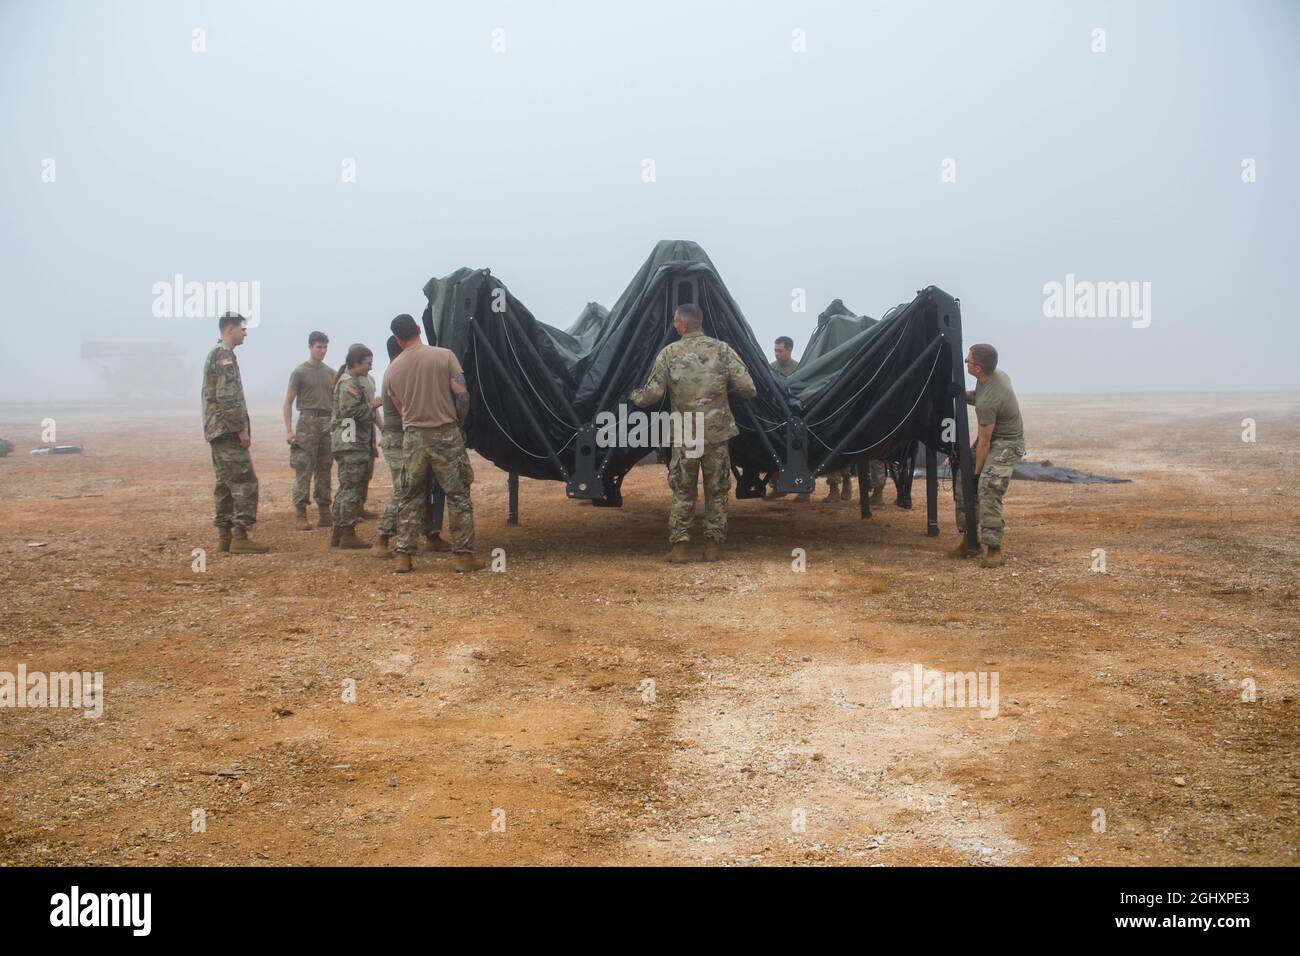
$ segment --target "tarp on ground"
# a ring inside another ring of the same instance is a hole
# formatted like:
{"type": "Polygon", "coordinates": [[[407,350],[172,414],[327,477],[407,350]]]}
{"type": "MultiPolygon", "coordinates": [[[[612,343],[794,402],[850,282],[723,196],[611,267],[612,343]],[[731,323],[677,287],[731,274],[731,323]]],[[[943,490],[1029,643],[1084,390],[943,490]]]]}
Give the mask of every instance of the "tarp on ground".
{"type": "MultiPolygon", "coordinates": [[[[590,426],[602,412],[616,412],[632,390],[643,385],[657,352],[677,337],[670,320],[677,305],[693,301],[703,310],[703,332],[731,344],[749,370],[759,393],[753,401],[731,400],[742,433],[730,443],[733,467],[746,476],[748,493],[763,476],[785,470],[786,461],[805,458],[810,469],[840,464],[895,454],[931,432],[936,445],[945,401],[951,415],[952,350],[943,339],[944,328],[959,328],[955,300],[933,286],[880,322],[849,314],[829,317],[836,338],[857,322],[860,329],[803,366],[788,381],[770,370],[768,358],[706,252],[692,241],[660,241],[607,314],[592,302],[566,331],[539,322],[489,270],[461,269],[426,284],[425,327],[430,340],[455,350],[465,370],[471,393],[471,411],[466,423],[467,443],[501,468],[535,478],[572,479],[580,450],[589,454],[590,426]]],[[[616,492],[622,477],[647,451],[643,448],[612,448],[598,450],[605,490],[616,492]]]]}

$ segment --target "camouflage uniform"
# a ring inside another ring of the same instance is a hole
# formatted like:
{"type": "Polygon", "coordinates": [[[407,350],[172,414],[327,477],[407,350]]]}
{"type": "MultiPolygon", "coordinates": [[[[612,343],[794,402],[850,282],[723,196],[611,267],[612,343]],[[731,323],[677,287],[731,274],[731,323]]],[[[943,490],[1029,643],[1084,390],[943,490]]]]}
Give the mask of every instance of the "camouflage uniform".
{"type": "Polygon", "coordinates": [[[871,459],[869,463],[868,471],[869,475],[869,489],[873,494],[878,490],[883,490],[887,482],[888,475],[888,471],[886,462],[876,459],[871,459]]]}
{"type": "Polygon", "coordinates": [[[292,501],[295,507],[305,508],[311,496],[311,485],[314,479],[314,500],[320,508],[330,508],[331,494],[330,488],[333,459],[331,451],[330,415],[316,410],[300,409],[294,433],[294,444],[290,446],[290,463],[295,473],[292,489],[292,501]]]}
{"type": "Polygon", "coordinates": [[[331,471],[333,464],[330,434],[331,394],[336,372],[327,364],[308,361],[296,367],[290,375],[289,386],[296,394],[298,417],[290,450],[290,464],[295,473],[291,499],[295,508],[306,509],[314,482],[314,499],[319,508],[328,509],[331,503],[331,471]]]}
{"type": "Polygon", "coordinates": [[[834,469],[824,473],[828,483],[829,494],[834,495],[840,494],[840,486],[842,481],[851,495],[852,471],[852,466],[846,466],[834,469]]]}
{"type": "MultiPolygon", "coordinates": [[[[990,444],[989,452],[977,484],[977,510],[981,540],[986,546],[1001,547],[1005,526],[1003,515],[1003,498],[1009,486],[1015,465],[1025,458],[1026,449],[1021,442],[993,439],[990,444]]],[[[954,461],[953,473],[958,529],[965,530],[964,497],[959,472],[954,461]]]]}
{"type": "MultiPolygon", "coordinates": [[[[404,495],[404,473],[406,458],[402,418],[390,396],[385,392],[382,405],[383,419],[380,440],[380,446],[391,473],[393,491],[379,524],[379,535],[387,537],[395,537],[397,533],[397,523],[401,501],[404,495]]],[[[425,502],[424,533],[429,534],[441,529],[435,525],[435,515],[432,507],[425,502]]]]}
{"type": "Polygon", "coordinates": [[[475,531],[470,489],[474,477],[459,424],[449,423],[430,428],[412,428],[405,431],[403,446],[405,463],[400,480],[402,491],[397,520],[397,553],[416,554],[420,535],[427,529],[425,510],[426,491],[430,470],[443,490],[449,519],[452,551],[472,553],[475,547],[475,531]]]}
{"type": "Polygon", "coordinates": [[[727,344],[692,330],[665,347],[656,358],[645,386],[631,393],[631,402],[643,408],[657,404],[668,391],[672,410],[686,415],[698,412],[704,414],[703,455],[690,460],[681,446],[674,447],[669,468],[669,484],[673,494],[669,517],[669,543],[688,542],[695,509],[697,477],[702,469],[705,500],[704,534],[719,544],[726,540],[727,502],[731,481],[728,441],[739,433],[726,396],[729,385],[743,398],[753,399],[757,391],[748,371],[735,351],[727,344]]]}
{"type": "Polygon", "coordinates": [[[348,371],[344,371],[335,383],[331,424],[331,447],[337,466],[339,483],[332,510],[334,528],[353,528],[359,519],[362,503],[361,493],[371,461],[371,445],[373,437],[374,407],[366,400],[363,384],[348,371]],[[347,435],[350,420],[352,435],[347,435]]]}
{"type": "Polygon", "coordinates": [[[255,524],[258,500],[258,485],[249,450],[241,446],[239,432],[251,435],[250,423],[238,366],[234,350],[221,341],[205,359],[202,392],[202,407],[205,439],[209,442],[215,477],[214,496],[215,511],[214,524],[219,528],[250,528],[255,524]]]}
{"type": "MultiPolygon", "coordinates": [[[[361,501],[363,508],[368,498],[369,484],[373,477],[376,453],[373,444],[370,449],[367,471],[361,490],[361,501]]],[[[360,378],[366,401],[373,407],[373,402],[376,392],[376,384],[372,376],[368,374],[360,378]]]]}

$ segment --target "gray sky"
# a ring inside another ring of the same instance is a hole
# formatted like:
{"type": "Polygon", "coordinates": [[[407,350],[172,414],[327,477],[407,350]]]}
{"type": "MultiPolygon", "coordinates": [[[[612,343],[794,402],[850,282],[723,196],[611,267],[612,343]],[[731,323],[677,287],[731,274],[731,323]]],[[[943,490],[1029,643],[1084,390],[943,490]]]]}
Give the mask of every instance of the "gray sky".
{"type": "MultiPolygon", "coordinates": [[[[1300,4],[1290,2],[990,3],[343,3],[2,0],[0,10],[0,257],[6,353],[19,359],[0,384],[0,401],[106,395],[94,367],[79,356],[83,339],[179,342],[196,370],[216,337],[215,320],[154,317],[154,283],[173,280],[260,282],[261,317],[239,357],[250,392],[280,392],[313,327],[332,336],[332,365],[353,340],[381,351],[391,316],[421,310],[423,282],[462,265],[491,267],[540,320],[566,327],[589,299],[610,306],[659,238],[691,238],[706,248],[761,340],[792,334],[797,354],[830,298],[875,316],[932,283],[961,298],[967,341],[991,341],[1022,392],[1296,387],[1297,321],[1288,305],[1299,239],[1300,4]],[[1123,318],[1047,318],[1044,284],[1080,280],[1150,282],[1150,326],[1123,318]],[[792,289],[806,289],[807,312],[792,312],[792,289]],[[1254,159],[1256,182],[1243,183],[1243,159],[1254,159]],[[356,182],[342,182],[344,160],[355,160],[356,182]],[[193,52],[195,28],[205,30],[206,53],[193,52]],[[956,182],[942,181],[947,159],[955,161],[956,182]]],[[[180,395],[198,402],[198,374],[180,395]]]]}

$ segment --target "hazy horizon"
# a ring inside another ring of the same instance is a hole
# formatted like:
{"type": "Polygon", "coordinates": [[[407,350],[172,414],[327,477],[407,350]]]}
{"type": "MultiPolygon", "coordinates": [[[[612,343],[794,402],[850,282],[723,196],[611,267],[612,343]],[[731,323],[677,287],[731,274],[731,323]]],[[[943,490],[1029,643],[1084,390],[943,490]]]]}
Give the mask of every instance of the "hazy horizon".
{"type": "Polygon", "coordinates": [[[1299,331],[1277,304],[1292,276],[1300,232],[1300,193],[1296,181],[1300,8],[1290,3],[869,4],[659,4],[649,8],[581,3],[405,4],[197,2],[0,3],[0,76],[11,93],[0,106],[3,279],[14,305],[5,321],[6,344],[21,360],[0,391],[0,402],[59,401],[109,395],[95,363],[81,358],[82,342],[171,343],[180,351],[156,373],[197,415],[200,363],[216,338],[215,318],[155,318],[155,285],[173,280],[258,283],[259,321],[239,354],[250,399],[280,394],[312,328],[330,334],[332,365],[353,340],[382,351],[392,315],[423,310],[422,285],[461,266],[489,267],[541,321],[566,328],[589,300],[610,307],[659,239],[693,239],[707,251],[762,343],[788,333],[799,357],[820,312],[833,298],[874,317],[932,284],[962,299],[966,341],[991,341],[1024,394],[1274,391],[1294,388],[1299,331]],[[1048,318],[1044,286],[1068,281],[1150,284],[1145,317],[1048,318]],[[807,311],[791,310],[800,289],[807,311]]]}

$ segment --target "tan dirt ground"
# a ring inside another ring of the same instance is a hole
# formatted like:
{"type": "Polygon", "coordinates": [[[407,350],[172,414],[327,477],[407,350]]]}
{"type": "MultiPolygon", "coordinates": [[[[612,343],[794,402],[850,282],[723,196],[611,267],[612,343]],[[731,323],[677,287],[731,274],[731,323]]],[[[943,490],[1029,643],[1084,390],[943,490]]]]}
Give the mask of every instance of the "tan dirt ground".
{"type": "MultiPolygon", "coordinates": [[[[0,709],[0,862],[10,864],[1188,864],[1297,863],[1297,634],[1300,630],[1300,395],[1026,397],[1031,456],[1136,479],[1127,486],[1070,486],[1015,482],[1007,498],[1009,564],[993,571],[943,556],[955,541],[949,496],[941,500],[942,537],[926,538],[922,480],[909,513],[889,505],[864,522],[851,504],[733,501],[729,551],[721,564],[665,565],[667,493],[661,468],[642,467],[627,479],[622,511],[568,502],[559,483],[522,482],[522,526],[506,527],[505,475],[477,457],[474,496],[481,549],[505,548],[506,573],[450,574],[445,556],[419,556],[415,575],[400,577],[367,553],[329,551],[327,531],[294,531],[288,497],[291,475],[275,409],[256,415],[254,455],[263,485],[258,538],[276,549],[266,557],[219,555],[211,523],[211,468],[193,408],[0,406],[0,434],[19,446],[0,466],[0,671],[103,671],[106,708],[97,721],[70,710],[0,709]],[[1000,702],[994,719],[969,708],[891,709],[891,674],[912,667],[998,673],[1000,702]],[[84,456],[29,457],[44,416],[57,419],[59,441],[85,444],[84,456]],[[1244,417],[1257,420],[1257,443],[1240,440],[1244,417]],[[1096,548],[1106,549],[1107,574],[1089,571],[1096,548]],[[807,572],[792,571],[792,548],[807,550],[807,572]],[[197,547],[207,548],[207,571],[190,570],[197,547]],[[357,703],[340,699],[347,678],[357,681],[357,703]],[[193,810],[206,812],[206,832],[192,832],[193,810]]],[[[370,500],[382,506],[390,486],[381,462],[370,500]]]]}

